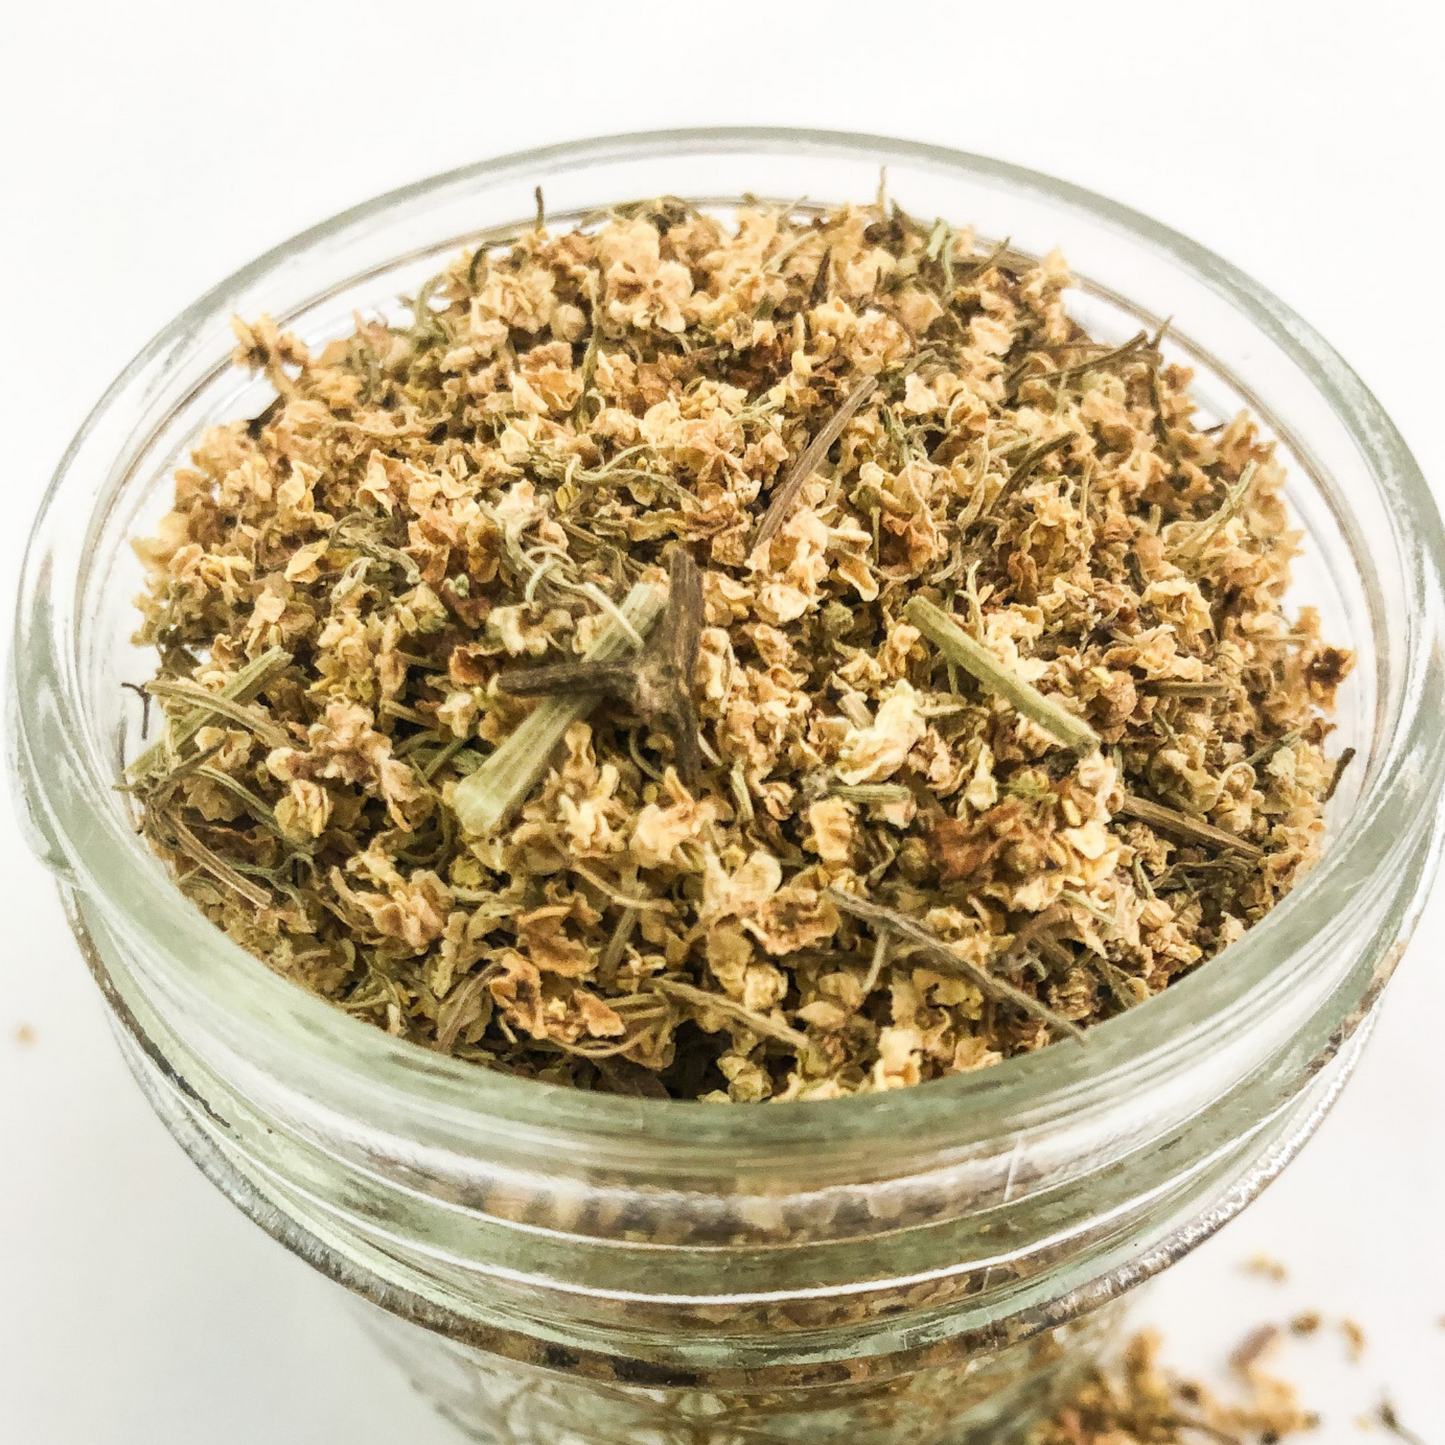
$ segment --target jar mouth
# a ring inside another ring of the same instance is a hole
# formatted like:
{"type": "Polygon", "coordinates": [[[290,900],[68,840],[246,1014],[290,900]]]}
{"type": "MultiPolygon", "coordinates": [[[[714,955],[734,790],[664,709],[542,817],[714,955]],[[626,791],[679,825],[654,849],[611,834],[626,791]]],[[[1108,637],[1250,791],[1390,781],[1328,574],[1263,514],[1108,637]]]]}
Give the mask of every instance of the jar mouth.
{"type": "Polygon", "coordinates": [[[945,148],[863,135],[805,130],[730,128],[651,132],[555,145],[486,161],[394,191],[302,232],[223,281],[164,328],[117,379],[72,442],[51,483],[26,551],[11,662],[10,747],[38,848],[82,897],[109,911],[108,926],[141,939],[159,975],[207,1014],[236,1057],[274,1057],[278,1038],[305,1077],[350,1109],[400,1119],[418,1110],[472,1138],[499,1130],[543,1139],[560,1125],[603,1138],[777,1151],[806,1142],[955,1137],[964,1120],[985,1118],[1018,1128],[1152,1082],[1240,1020],[1272,1011],[1382,888],[1400,887],[1403,859],[1425,846],[1434,857],[1445,762],[1445,730],[1437,726],[1442,688],[1440,580],[1445,548],[1439,515],[1419,468],[1377,401],[1327,342],[1275,297],[1212,252],[1135,211],[1039,173],[945,148]],[[1143,1005],[1093,1028],[1084,1047],[1064,1041],[991,1067],[900,1090],[753,1108],[701,1109],[689,1101],[624,1098],[514,1078],[389,1037],[272,973],[212,925],[176,888],[115,804],[114,738],[100,737],[87,714],[79,640],[87,557],[132,473],[147,413],[167,383],[168,369],[219,318],[224,321],[264,281],[305,257],[339,252],[346,237],[431,195],[509,180],[526,181],[623,157],[674,156],[720,149],[746,153],[836,156],[977,175],[1122,232],[1234,308],[1312,382],[1320,400],[1354,444],[1388,515],[1393,537],[1389,644],[1359,800],[1309,875],[1241,940],[1143,1005]]]}

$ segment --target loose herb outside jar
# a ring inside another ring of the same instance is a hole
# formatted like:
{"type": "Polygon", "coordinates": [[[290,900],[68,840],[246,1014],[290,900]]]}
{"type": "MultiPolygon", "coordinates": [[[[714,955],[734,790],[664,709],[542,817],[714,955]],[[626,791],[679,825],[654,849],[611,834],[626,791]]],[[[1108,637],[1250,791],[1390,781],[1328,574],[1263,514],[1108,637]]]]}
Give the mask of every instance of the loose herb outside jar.
{"type": "Polygon", "coordinates": [[[425,1386],[486,1438],[634,1438],[647,1422],[669,1437],[726,1438],[742,1416],[755,1439],[920,1438],[911,1400],[939,1398],[934,1435],[959,1434],[1011,1405],[1001,1388],[976,1404],[957,1397],[958,1380],[1002,1386],[1009,1341],[1023,1341],[1019,1370],[1037,1364],[1028,1339],[1114,1295],[1217,1227],[1276,1171],[1311,1128],[1349,1068],[1434,861],[1441,746],[1425,722],[1438,711],[1439,523],[1408,457],[1369,398],[1330,352],[1266,295],[1184,241],[1068,188],[976,160],[890,143],[743,134],[603,142],[481,167],[379,203],[260,263],[179,321],[120,383],[68,457],[32,547],[14,659],[12,743],[39,849],[60,869],[79,931],[108,986],[129,1058],[154,1102],[203,1168],[263,1225],[387,1310],[377,1325],[425,1386]],[[249,413],[223,363],[229,314],[269,311],[314,343],[345,329],[352,308],[403,293],[485,224],[515,230],[539,181],[559,217],[640,193],[866,196],[883,161],[898,201],[914,213],[970,216],[1027,252],[1062,243],[1086,284],[1076,302],[1091,332],[1123,339],[1168,314],[1222,416],[1245,394],[1292,453],[1292,505],[1310,535],[1304,594],[1321,605],[1329,635],[1362,655],[1340,723],[1362,762],[1336,802],[1336,833],[1317,872],[1221,961],[1073,1047],[891,1095],[743,1111],[590,1096],[483,1074],[388,1040],[283,987],[191,913],[131,835],[111,795],[122,681],[135,580],[123,544],[162,509],[168,473],[206,420],[249,413]]]}

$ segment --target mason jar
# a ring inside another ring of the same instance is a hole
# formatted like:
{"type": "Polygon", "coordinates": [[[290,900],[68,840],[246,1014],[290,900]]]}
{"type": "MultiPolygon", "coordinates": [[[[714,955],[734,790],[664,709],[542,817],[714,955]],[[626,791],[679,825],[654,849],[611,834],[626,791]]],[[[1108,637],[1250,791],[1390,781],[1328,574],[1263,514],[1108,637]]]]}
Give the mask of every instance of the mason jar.
{"type": "Polygon", "coordinates": [[[372,1330],[428,1397],[478,1440],[546,1445],[694,1445],[980,1441],[1021,1429],[1112,1325],[1111,1302],[1209,1236],[1265,1187],[1315,1128],[1353,1067],[1437,863],[1444,756],[1440,522],[1418,469],[1379,406],[1336,354],[1282,304],[1220,259],[1144,217],[1071,186],[990,160],[900,141],[807,132],[735,130],[618,137],[543,149],[465,168],[367,203],[288,242],[237,273],[174,319],[118,379],[72,443],[47,494],[24,568],[9,688],[11,762],[33,846],[54,872],[132,1073],[176,1138],[207,1176],[262,1228],[359,1297],[372,1330]],[[1163,994],[1067,1043],[913,1089],[824,1101],[726,1107],[584,1093],[496,1074],[387,1036],[273,976],[191,907],[141,840],[116,779],[139,734],[138,684],[154,660],[131,644],[141,572],[129,545],[168,509],[172,473],[208,424],[262,411],[267,384],[230,366],[230,315],[269,313],[313,346],[351,331],[356,310],[405,318],[400,301],[461,248],[500,242],[531,222],[539,184],[552,226],[566,226],[620,200],[675,193],[724,214],[745,197],[870,202],[885,169],[887,194],[915,217],[941,215],[1036,256],[1060,245],[1079,279],[1072,312],[1097,339],[1118,340],[1170,318],[1165,355],[1194,367],[1200,410],[1222,421],[1247,405],[1276,440],[1302,545],[1291,602],[1317,606],[1328,638],[1359,656],[1338,710],[1335,745],[1357,750],[1330,807],[1323,860],[1265,921],[1163,994]]]}

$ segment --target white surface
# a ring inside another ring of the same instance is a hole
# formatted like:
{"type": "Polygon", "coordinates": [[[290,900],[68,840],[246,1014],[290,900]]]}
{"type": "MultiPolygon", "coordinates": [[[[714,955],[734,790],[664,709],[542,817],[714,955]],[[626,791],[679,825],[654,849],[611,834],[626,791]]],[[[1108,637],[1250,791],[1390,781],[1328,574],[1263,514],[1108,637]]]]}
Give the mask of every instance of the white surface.
{"type": "MultiPolygon", "coordinates": [[[[113,374],[181,305],[263,248],[354,201],[442,168],[548,140],[661,125],[769,122],[875,130],[979,150],[1050,171],[1145,209],[1220,251],[1280,294],[1340,347],[1391,411],[1428,472],[1443,478],[1440,146],[1445,126],[1437,67],[1445,32],[1437,7],[1228,4],[1116,5],[594,4],[142,3],[23,5],[0,12],[0,259],[7,282],[0,359],[0,462],[11,523],[0,530],[0,579],[6,627],[25,525],[64,443],[113,374]],[[883,33],[907,25],[918,43],[883,33]]],[[[0,822],[6,901],[0,971],[0,1441],[24,1445],[284,1445],[456,1442],[372,1355],[331,1287],[260,1234],[205,1184],[151,1117],[124,1073],[41,869],[27,858],[7,815],[0,822]]],[[[1357,1439],[1353,1418],[1388,1383],[1406,1420],[1431,1441],[1445,1440],[1445,1157],[1443,896],[1439,894],[1395,983],[1365,1063],[1322,1132],[1257,1206],[1172,1272],[1148,1302],[1183,1365],[1202,1369],[1250,1327],[1299,1307],[1356,1316],[1372,1340],[1363,1364],[1350,1366],[1333,1331],[1291,1349],[1282,1365],[1329,1414],[1320,1442],[1357,1439]],[[1287,1287],[1246,1276],[1239,1264],[1260,1249],[1291,1266],[1287,1287]]]]}

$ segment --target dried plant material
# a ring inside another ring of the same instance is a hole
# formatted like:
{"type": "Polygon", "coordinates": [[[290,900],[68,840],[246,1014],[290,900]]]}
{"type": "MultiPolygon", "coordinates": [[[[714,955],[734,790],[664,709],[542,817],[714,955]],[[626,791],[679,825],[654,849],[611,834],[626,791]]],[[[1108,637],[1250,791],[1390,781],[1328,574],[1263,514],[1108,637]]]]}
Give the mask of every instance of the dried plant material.
{"type": "MultiPolygon", "coordinates": [[[[528,714],[475,771],[458,782],[450,803],[464,829],[476,835],[487,836],[512,815],[540,781],[569,727],[584,719],[604,690],[586,685],[570,675],[559,687],[555,676],[535,691],[561,694],[528,714]]],[[[644,638],[663,609],[663,598],[655,586],[640,582],[622,603],[619,617],[608,621],[603,632],[572,672],[585,668],[626,667],[611,661],[628,647],[631,635],[644,638]]],[[[501,681],[504,691],[526,691],[507,686],[505,673],[501,681]]]]}
{"type": "Polygon", "coordinates": [[[1264,1253],[1256,1253],[1244,1263],[1243,1268],[1248,1272],[1276,1283],[1283,1283],[1289,1278],[1286,1266],[1274,1257],[1264,1253]]]}
{"type": "Polygon", "coordinates": [[[1259,1364],[1276,1350],[1283,1336],[1277,1325],[1265,1324],[1257,1328],[1242,1340],[1229,1357],[1229,1365],[1237,1372],[1248,1377],[1255,1371],[1259,1364]]]}
{"type": "Polygon", "coordinates": [[[1356,749],[1348,747],[1343,750],[1336,760],[1329,784],[1323,798],[1323,802],[1328,803],[1334,796],[1344,773],[1351,763],[1356,755],[1356,749]]]}
{"type": "Polygon", "coordinates": [[[776,492],[754,534],[748,549],[750,556],[772,540],[789,516],[803,486],[812,476],[832,445],[840,436],[848,421],[873,392],[877,384],[876,377],[866,376],[857,384],[818,433],[776,492]]]}
{"type": "MultiPolygon", "coordinates": [[[[273,679],[280,676],[292,662],[292,656],[279,647],[272,647],[243,666],[214,695],[177,717],[169,718],[161,740],[144,751],[126,770],[127,778],[134,780],[167,771],[166,762],[195,737],[196,733],[214,718],[224,716],[241,723],[264,740],[285,739],[285,734],[260,712],[244,707],[273,679]]],[[[146,685],[146,692],[152,696],[196,703],[208,691],[190,680],[156,678],[146,685]]]]}
{"type": "Polygon", "coordinates": [[[265,318],[236,324],[237,356],[277,393],[258,415],[210,430],[176,479],[176,508],[138,548],[149,575],[139,639],[161,659],[146,695],[163,729],[126,772],[144,834],[207,916],[279,973],[399,1038],[526,1077],[639,1095],[742,1101],[839,1097],[983,1068],[1146,1002],[1260,921],[1315,860],[1337,765],[1326,759],[1327,713],[1352,659],[1321,639],[1313,611],[1284,612],[1295,545],[1274,450],[1247,416],[1201,431],[1184,369],[1164,361],[1161,335],[1094,339],[1067,314],[1067,268],[885,209],[741,209],[730,222],[668,199],[615,210],[563,235],[536,228],[452,262],[394,323],[371,317],[314,352],[265,318]]]}
{"type": "Polygon", "coordinates": [[[1321,1315],[1314,1310],[1296,1315],[1290,1322],[1290,1331],[1298,1337],[1307,1337],[1316,1334],[1323,1324],[1321,1315]]]}
{"type": "Polygon", "coordinates": [[[1198,819],[1192,818],[1177,810],[1126,794],[1120,801],[1119,813],[1143,821],[1162,834],[1238,853],[1251,860],[1257,860],[1265,856],[1261,848],[1198,819]]]}
{"type": "Polygon", "coordinates": [[[1354,1320],[1348,1317],[1339,1321],[1339,1327],[1345,1340],[1347,1355],[1351,1363],[1358,1363],[1364,1356],[1367,1345],[1367,1339],[1363,1328],[1354,1320]]]}
{"type": "MultiPolygon", "coordinates": [[[[660,621],[635,658],[611,662],[601,655],[608,633],[581,663],[505,671],[499,678],[500,689],[515,696],[608,697],[630,709],[645,724],[666,729],[672,738],[679,773],[690,786],[696,784],[701,764],[697,715],[692,698],[693,679],[698,659],[703,605],[700,575],[692,555],[679,545],[671,548],[667,602],[660,621]]],[[[538,765],[526,784],[515,788],[517,804],[530,792],[565,729],[559,729],[549,748],[537,750],[538,765]]],[[[468,831],[481,835],[491,832],[503,816],[471,819],[458,807],[458,816],[468,831]]],[[[625,604],[619,626],[629,620],[625,604]]],[[[471,781],[467,779],[457,790],[461,794],[471,781]]]]}
{"type": "Polygon", "coordinates": [[[37,1036],[33,1026],[24,1023],[15,1026],[14,1035],[14,1042],[21,1047],[30,1047],[35,1043],[37,1036]]]}
{"type": "Polygon", "coordinates": [[[1053,1030],[1082,1041],[1083,1031],[1029,994],[990,974],[961,948],[939,937],[902,913],[861,899],[837,888],[829,890],[829,897],[843,910],[874,926],[880,943],[891,935],[921,949],[937,968],[961,974],[988,996],[1005,1001],[1038,1018],[1053,1030]]]}
{"type": "Polygon", "coordinates": [[[1392,1402],[1387,1397],[1380,1402],[1377,1413],[1380,1424],[1390,1432],[1406,1442],[1406,1445],[1426,1445],[1422,1437],[1402,1423],[1392,1402]]]}
{"type": "Polygon", "coordinates": [[[1097,750],[1101,741],[1092,728],[1004,667],[979,643],[969,636],[943,611],[923,598],[913,598],[904,606],[904,617],[937,646],[947,659],[959,665],[991,692],[1004,698],[1017,711],[1031,719],[1065,746],[1081,754],[1097,750]]]}
{"type": "Polygon", "coordinates": [[[1199,1383],[1178,1378],[1158,1365],[1159,1337],[1146,1331],[1129,1342],[1118,1367],[1091,1366],[1048,1422],[1029,1434],[1030,1445],[1144,1445],[1193,1445],[1209,1439],[1223,1445],[1271,1445],[1290,1434],[1315,1428],[1319,1417],[1300,1408],[1292,1385],[1255,1373],[1245,1380],[1250,1396],[1244,1404],[1221,1401],[1199,1383]]]}

